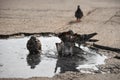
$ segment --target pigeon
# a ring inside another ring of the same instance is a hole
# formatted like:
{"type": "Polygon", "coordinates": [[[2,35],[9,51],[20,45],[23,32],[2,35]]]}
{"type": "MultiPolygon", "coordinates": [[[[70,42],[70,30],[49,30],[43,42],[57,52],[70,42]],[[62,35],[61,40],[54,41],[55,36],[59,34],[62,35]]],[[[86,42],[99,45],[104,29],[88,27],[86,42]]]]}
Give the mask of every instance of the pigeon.
{"type": "Polygon", "coordinates": [[[33,36],[28,40],[27,44],[27,48],[31,54],[38,53],[39,53],[39,52],[41,49],[41,44],[40,40],[39,40],[34,36],[33,36]]]}
{"type": "Polygon", "coordinates": [[[75,16],[78,22],[79,22],[82,17],[83,17],[83,13],[82,10],[81,10],[79,5],[78,4],[77,9],[75,13],[75,16]]]}

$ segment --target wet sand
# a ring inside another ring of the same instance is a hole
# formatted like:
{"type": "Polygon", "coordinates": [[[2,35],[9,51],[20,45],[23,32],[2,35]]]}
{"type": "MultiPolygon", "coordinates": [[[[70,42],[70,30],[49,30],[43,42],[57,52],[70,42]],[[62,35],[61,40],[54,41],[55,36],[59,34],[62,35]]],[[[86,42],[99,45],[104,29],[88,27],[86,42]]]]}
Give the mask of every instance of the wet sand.
{"type": "MultiPolygon", "coordinates": [[[[74,32],[82,34],[87,34],[91,33],[96,32],[99,34],[93,38],[100,40],[96,43],[102,45],[116,48],[120,48],[120,35],[119,37],[120,31],[120,0],[93,0],[89,1],[77,0],[0,0],[0,33],[1,35],[6,34],[10,34],[22,32],[32,33],[51,32],[56,32],[56,33],[69,30],[70,29],[72,29],[74,32]],[[83,10],[84,16],[82,19],[82,22],[78,23],[75,22],[75,20],[74,13],[78,4],[80,5],[82,10],[83,10]]],[[[119,80],[120,78],[120,73],[118,72],[117,74],[113,73],[112,74],[108,74],[102,75],[104,74],[88,75],[86,74],[82,75],[79,73],[68,73],[70,72],[57,76],[56,76],[52,78],[31,78],[31,80],[37,80],[35,79],[46,80],[69,80],[69,78],[75,80],[82,79],[86,80],[90,79],[107,80],[119,80]]],[[[113,55],[109,62],[107,63],[112,64],[113,64],[113,62],[120,64],[119,60],[113,58],[113,55]]],[[[110,52],[112,54],[110,55],[117,54],[117,53],[110,52]]]]}

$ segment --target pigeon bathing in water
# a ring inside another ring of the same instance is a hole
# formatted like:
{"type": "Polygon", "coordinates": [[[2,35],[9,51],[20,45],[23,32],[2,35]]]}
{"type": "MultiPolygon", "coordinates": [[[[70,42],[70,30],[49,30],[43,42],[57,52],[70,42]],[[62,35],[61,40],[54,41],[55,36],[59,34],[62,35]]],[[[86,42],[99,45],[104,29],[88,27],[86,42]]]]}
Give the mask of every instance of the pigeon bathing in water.
{"type": "Polygon", "coordinates": [[[35,54],[40,53],[41,48],[41,44],[40,40],[39,40],[34,36],[33,36],[28,40],[27,44],[27,48],[31,54],[35,54]]]}
{"type": "Polygon", "coordinates": [[[77,21],[81,21],[80,20],[83,16],[83,12],[81,10],[79,4],[75,13],[75,18],[76,16],[77,21]]]}

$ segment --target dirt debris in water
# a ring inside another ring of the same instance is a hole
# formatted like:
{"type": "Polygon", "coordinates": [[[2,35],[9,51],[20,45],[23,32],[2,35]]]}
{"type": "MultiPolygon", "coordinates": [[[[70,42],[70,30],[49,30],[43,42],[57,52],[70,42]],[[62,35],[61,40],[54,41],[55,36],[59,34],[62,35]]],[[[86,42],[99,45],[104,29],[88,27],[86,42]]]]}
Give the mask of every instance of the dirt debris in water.
{"type": "Polygon", "coordinates": [[[108,57],[108,59],[106,59],[106,64],[105,65],[101,65],[100,64],[99,69],[106,74],[120,74],[120,61],[119,57],[120,53],[113,52],[109,51],[110,52],[105,53],[108,57]]]}

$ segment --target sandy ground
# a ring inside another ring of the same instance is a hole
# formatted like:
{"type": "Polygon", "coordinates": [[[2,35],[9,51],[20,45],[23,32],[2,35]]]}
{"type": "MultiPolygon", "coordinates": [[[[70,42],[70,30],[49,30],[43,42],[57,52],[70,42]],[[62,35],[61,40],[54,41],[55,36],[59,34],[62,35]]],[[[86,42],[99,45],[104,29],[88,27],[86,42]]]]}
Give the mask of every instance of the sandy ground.
{"type": "MultiPolygon", "coordinates": [[[[97,32],[99,34],[93,38],[95,38],[99,40],[97,43],[98,44],[111,47],[120,48],[120,35],[119,37],[120,31],[120,0],[87,0],[89,1],[83,0],[0,0],[0,33],[1,35],[5,34],[9,34],[23,32],[31,33],[50,32],[56,32],[56,33],[69,30],[70,29],[72,29],[74,32],[82,34],[88,34],[93,32],[97,32]],[[77,5],[80,5],[82,10],[84,14],[84,17],[82,18],[82,22],[78,23],[75,23],[75,20],[74,13],[76,9],[77,5]]],[[[77,73],[66,73],[56,77],[56,76],[53,78],[40,78],[40,80],[54,80],[52,79],[59,80],[80,80],[78,79],[85,80],[91,79],[104,80],[119,80],[120,78],[120,73],[116,74],[115,73],[111,74],[107,74],[103,75],[104,74],[89,75],[77,73]],[[71,75],[68,77],[63,77],[67,75],[71,75]],[[76,75],[75,77],[74,79],[74,75],[76,75]]],[[[39,78],[31,78],[31,80],[39,80],[39,78]]],[[[113,60],[112,62],[116,61],[117,60],[113,60]]]]}

